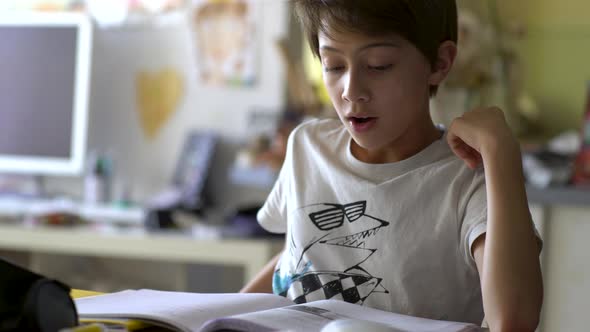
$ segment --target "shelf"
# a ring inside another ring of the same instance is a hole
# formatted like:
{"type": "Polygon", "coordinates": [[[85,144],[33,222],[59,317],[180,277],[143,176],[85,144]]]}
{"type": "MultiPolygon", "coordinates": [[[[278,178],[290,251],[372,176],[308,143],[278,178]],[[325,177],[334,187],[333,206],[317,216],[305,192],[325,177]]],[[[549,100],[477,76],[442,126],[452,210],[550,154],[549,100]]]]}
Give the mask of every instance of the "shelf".
{"type": "Polygon", "coordinates": [[[529,202],[534,204],[555,205],[578,206],[590,207],[590,188],[586,188],[566,187],[568,186],[560,187],[538,188],[531,186],[527,186],[527,194],[529,202]]]}

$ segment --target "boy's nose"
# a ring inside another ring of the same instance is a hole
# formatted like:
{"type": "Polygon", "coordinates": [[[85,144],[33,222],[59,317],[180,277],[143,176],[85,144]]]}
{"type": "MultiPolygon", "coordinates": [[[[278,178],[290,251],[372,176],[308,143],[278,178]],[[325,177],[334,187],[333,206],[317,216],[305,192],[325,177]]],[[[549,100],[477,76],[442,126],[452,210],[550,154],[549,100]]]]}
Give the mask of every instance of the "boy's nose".
{"type": "Polygon", "coordinates": [[[342,99],[348,102],[367,102],[370,100],[370,96],[367,90],[362,83],[357,75],[352,74],[348,74],[348,76],[345,80],[345,85],[342,94],[342,99]]]}

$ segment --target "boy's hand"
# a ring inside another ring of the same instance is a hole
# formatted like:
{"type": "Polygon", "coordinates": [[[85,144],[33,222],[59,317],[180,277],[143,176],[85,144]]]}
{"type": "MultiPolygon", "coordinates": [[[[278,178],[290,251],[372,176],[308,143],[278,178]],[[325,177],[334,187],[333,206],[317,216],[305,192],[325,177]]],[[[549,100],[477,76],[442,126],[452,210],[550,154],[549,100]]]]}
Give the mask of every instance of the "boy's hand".
{"type": "Polygon", "coordinates": [[[455,154],[464,161],[470,168],[474,169],[480,166],[486,158],[493,158],[500,157],[496,154],[502,149],[502,155],[513,154],[520,158],[520,153],[518,143],[507,124],[504,117],[503,111],[496,107],[480,108],[466,113],[462,116],[455,119],[451,124],[448,130],[447,139],[449,145],[455,154]]]}

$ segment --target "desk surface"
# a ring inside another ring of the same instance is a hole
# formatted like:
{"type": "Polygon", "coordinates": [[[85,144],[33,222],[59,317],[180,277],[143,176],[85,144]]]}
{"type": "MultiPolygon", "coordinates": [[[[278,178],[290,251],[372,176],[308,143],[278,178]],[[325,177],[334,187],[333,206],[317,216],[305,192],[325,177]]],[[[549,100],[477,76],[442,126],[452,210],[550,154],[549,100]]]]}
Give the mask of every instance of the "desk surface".
{"type": "Polygon", "coordinates": [[[142,225],[145,218],[146,211],[142,208],[138,207],[122,207],[109,204],[87,204],[69,199],[29,199],[14,197],[6,197],[0,195],[0,217],[6,218],[23,219],[32,216],[40,215],[57,212],[68,213],[76,215],[89,221],[96,222],[133,225],[142,225]]]}
{"type": "Polygon", "coordinates": [[[577,206],[586,207],[590,205],[590,188],[586,188],[566,186],[558,187],[540,188],[536,188],[532,186],[527,186],[527,193],[529,202],[536,204],[551,205],[556,205],[577,206]]]}
{"type": "Polygon", "coordinates": [[[89,256],[94,256],[192,263],[206,263],[224,265],[242,265],[245,269],[245,277],[249,280],[259,272],[262,268],[283,247],[283,241],[274,239],[199,239],[188,235],[172,234],[156,234],[138,231],[99,232],[91,228],[24,227],[20,225],[8,225],[0,223],[0,248],[6,250],[89,256]]]}

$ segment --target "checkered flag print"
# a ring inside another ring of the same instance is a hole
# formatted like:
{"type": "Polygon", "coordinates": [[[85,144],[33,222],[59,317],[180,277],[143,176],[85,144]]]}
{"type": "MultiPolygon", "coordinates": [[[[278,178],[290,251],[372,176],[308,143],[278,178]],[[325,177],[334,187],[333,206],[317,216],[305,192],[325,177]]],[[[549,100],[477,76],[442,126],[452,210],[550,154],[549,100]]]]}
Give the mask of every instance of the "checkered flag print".
{"type": "MultiPolygon", "coordinates": [[[[294,299],[294,302],[299,304],[317,300],[330,299],[339,299],[351,303],[362,305],[366,298],[372,294],[380,285],[382,278],[376,278],[369,275],[354,273],[324,272],[308,272],[294,279],[287,292],[289,298],[294,299]]],[[[380,292],[387,292],[382,286],[380,292]]]]}

